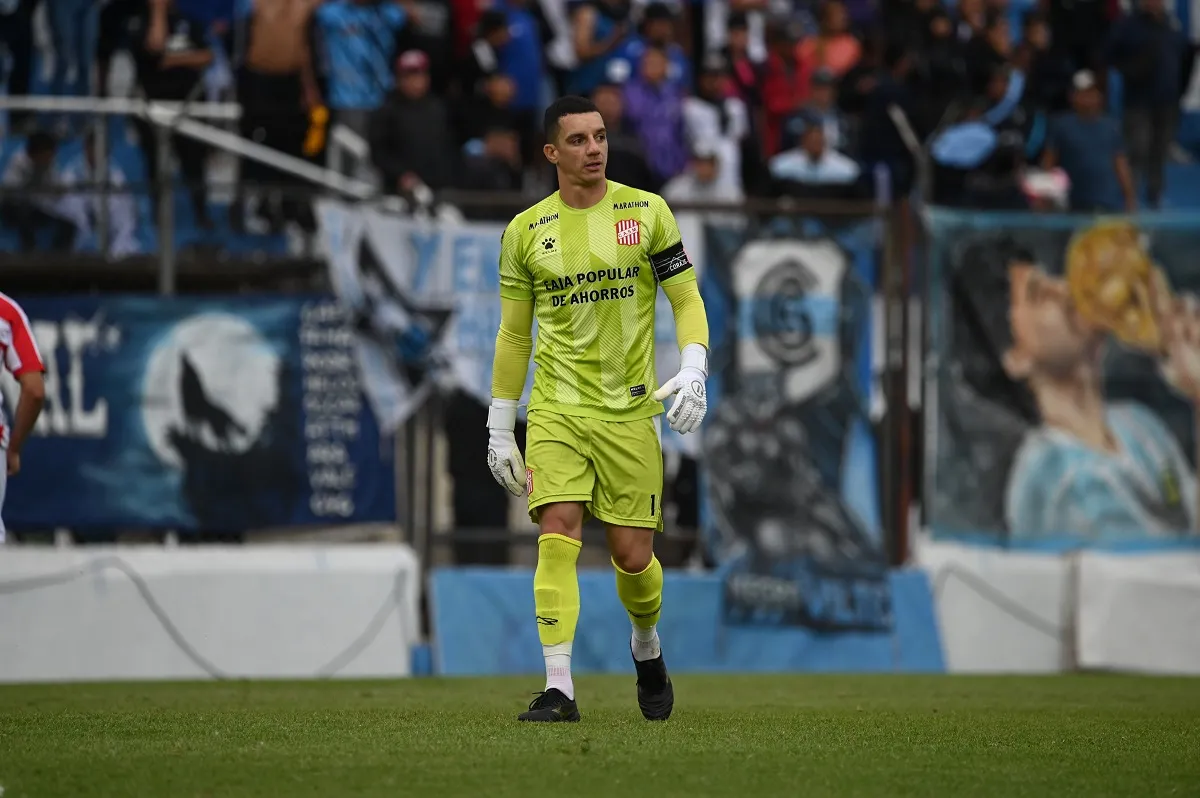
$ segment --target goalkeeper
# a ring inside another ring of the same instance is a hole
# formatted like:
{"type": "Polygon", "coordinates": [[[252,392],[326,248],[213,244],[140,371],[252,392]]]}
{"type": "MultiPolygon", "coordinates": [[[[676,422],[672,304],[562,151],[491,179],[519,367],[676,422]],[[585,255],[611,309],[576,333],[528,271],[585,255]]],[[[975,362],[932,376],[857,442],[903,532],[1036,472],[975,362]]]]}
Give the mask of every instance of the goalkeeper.
{"type": "Polygon", "coordinates": [[[555,100],[545,113],[546,158],[556,166],[560,190],[514,218],[503,234],[500,259],[501,324],[497,337],[489,418],[489,466],[498,482],[515,495],[527,494],[530,516],[540,529],[534,587],[536,618],[546,666],[546,688],[518,718],[525,721],[577,721],[580,717],[571,676],[571,649],[581,608],[576,568],[584,520],[590,515],[604,522],[620,598],[632,623],[631,651],[636,670],[638,704],[645,719],[666,720],[675,700],[656,629],[662,605],[663,572],[653,552],[653,535],[662,529],[663,464],[659,420],[663,398],[677,394],[666,420],[679,433],[696,431],[705,415],[708,331],[703,303],[673,215],[661,197],[605,179],[608,145],[604,123],[592,102],[578,96],[555,100]],[[681,356],[680,373],[655,391],[655,298],[660,284],[672,304],[681,356]],[[525,459],[515,444],[513,430],[531,353],[538,366],[529,407],[525,459]],[[531,335],[534,315],[539,323],[536,353],[531,335]]]}

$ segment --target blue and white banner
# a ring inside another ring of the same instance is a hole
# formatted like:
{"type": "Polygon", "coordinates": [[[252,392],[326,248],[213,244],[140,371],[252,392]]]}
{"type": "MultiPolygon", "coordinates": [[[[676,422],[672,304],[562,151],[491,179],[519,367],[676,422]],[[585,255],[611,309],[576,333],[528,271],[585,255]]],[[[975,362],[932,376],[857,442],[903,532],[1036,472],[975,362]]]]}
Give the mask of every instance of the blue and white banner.
{"type": "Polygon", "coordinates": [[[872,295],[878,237],[873,223],[851,224],[836,230],[810,230],[782,221],[759,238],[733,229],[708,229],[708,266],[703,288],[712,341],[709,418],[704,425],[704,530],[708,547],[725,572],[725,609],[730,623],[802,626],[827,631],[875,631],[884,636],[893,619],[881,523],[876,443],[869,412],[873,377],[872,295]]]}
{"type": "Polygon", "coordinates": [[[1200,545],[1196,464],[1196,416],[1200,403],[1200,274],[1195,255],[1200,246],[1200,215],[1143,215],[1130,220],[1054,215],[955,213],[938,210],[931,215],[933,268],[928,313],[930,375],[927,384],[925,506],[934,535],[1026,549],[1067,550],[1086,546],[1131,549],[1200,545]]]}
{"type": "MultiPolygon", "coordinates": [[[[22,470],[9,484],[3,519],[10,528],[137,529],[225,532],[280,526],[389,520],[395,518],[395,483],[391,445],[381,437],[360,389],[347,314],[333,297],[236,297],[197,299],[150,297],[22,298],[46,365],[46,404],[22,457],[22,470]]],[[[9,409],[15,407],[18,388],[7,376],[2,386],[9,409]]]]}
{"type": "MultiPolygon", "coordinates": [[[[317,203],[318,218],[334,291],[354,316],[357,333],[355,345],[367,394],[384,430],[393,430],[404,422],[435,386],[458,387],[484,404],[490,403],[492,364],[500,321],[499,258],[502,224],[416,218],[373,207],[326,200],[317,203]]],[[[660,290],[656,312],[657,370],[662,383],[678,372],[679,359],[672,308],[660,290]]],[[[703,264],[704,240],[699,220],[682,213],[678,219],[686,248],[696,265],[703,264]]],[[[664,428],[663,448],[695,455],[698,442],[664,428]]],[[[522,405],[528,400],[535,368],[531,363],[522,405]]]]}

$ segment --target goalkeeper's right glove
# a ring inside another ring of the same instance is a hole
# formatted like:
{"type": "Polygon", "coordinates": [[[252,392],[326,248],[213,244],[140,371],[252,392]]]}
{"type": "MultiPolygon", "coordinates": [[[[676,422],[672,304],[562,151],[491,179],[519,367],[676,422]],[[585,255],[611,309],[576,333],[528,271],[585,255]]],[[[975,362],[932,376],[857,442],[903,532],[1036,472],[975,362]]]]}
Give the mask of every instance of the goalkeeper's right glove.
{"type": "Polygon", "coordinates": [[[526,469],[523,457],[517,445],[514,433],[518,401],[494,398],[489,409],[488,423],[489,433],[488,462],[489,468],[497,482],[515,496],[519,496],[526,492],[526,469]]]}

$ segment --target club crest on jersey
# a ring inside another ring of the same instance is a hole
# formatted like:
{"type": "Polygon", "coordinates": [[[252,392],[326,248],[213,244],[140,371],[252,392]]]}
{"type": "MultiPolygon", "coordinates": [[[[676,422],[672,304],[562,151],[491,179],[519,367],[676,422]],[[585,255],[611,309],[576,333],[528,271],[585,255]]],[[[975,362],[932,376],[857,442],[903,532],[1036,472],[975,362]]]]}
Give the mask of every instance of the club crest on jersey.
{"type": "Polygon", "coordinates": [[[640,225],[637,219],[625,219],[617,222],[615,226],[618,245],[633,246],[640,244],[640,225]]]}

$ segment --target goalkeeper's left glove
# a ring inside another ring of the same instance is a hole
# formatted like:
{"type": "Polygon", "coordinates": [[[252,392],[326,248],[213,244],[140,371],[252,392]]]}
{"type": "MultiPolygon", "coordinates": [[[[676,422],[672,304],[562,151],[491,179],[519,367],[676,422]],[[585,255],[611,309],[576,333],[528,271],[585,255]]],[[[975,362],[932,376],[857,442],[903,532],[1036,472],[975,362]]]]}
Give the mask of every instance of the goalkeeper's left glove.
{"type": "Polygon", "coordinates": [[[706,413],[707,407],[705,385],[708,370],[707,361],[707,349],[702,345],[693,343],[685,346],[681,352],[681,363],[679,373],[663,385],[652,395],[655,400],[660,401],[674,394],[678,394],[667,416],[669,427],[682,435],[696,430],[700,425],[706,413]]]}

